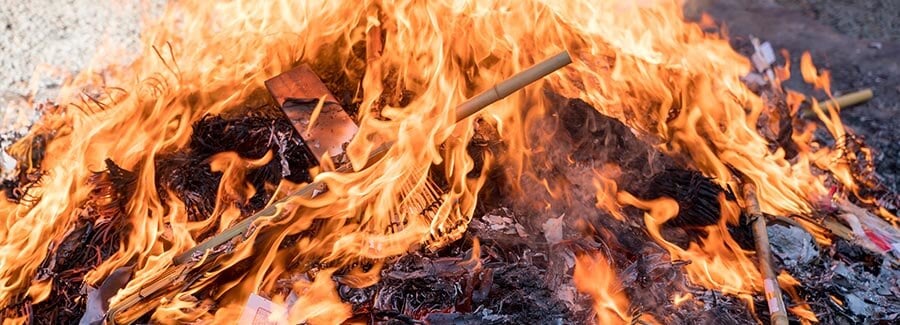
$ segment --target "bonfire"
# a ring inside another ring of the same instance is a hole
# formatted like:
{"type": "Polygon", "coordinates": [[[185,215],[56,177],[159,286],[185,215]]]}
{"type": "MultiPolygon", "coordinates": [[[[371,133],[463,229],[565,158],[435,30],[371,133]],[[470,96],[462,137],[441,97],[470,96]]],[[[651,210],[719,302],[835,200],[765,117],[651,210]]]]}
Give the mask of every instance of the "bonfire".
{"type": "Polygon", "coordinates": [[[828,72],[815,67],[808,52],[801,55],[801,76],[791,76],[786,51],[777,56],[769,44],[755,39],[746,56],[731,46],[724,28],[708,17],[687,22],[678,1],[240,1],[187,1],[172,2],[162,17],[142,33],[143,55],[125,67],[96,67],[72,79],[54,102],[38,105],[42,119],[4,152],[17,160],[0,201],[4,227],[0,233],[0,313],[4,323],[392,324],[697,323],[754,323],[890,321],[897,320],[900,243],[895,195],[877,181],[870,149],[840,122],[841,99],[831,97],[828,72]],[[825,104],[781,85],[797,77],[829,94],[825,104]],[[870,302],[861,314],[854,306],[859,299],[870,302]]]}

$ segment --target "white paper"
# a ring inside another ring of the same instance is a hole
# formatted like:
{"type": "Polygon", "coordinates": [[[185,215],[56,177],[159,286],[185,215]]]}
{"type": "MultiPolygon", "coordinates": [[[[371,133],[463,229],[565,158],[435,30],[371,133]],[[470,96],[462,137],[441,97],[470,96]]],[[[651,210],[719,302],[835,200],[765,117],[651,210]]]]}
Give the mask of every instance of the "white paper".
{"type": "Polygon", "coordinates": [[[244,307],[240,320],[238,322],[239,325],[275,325],[286,324],[286,322],[274,322],[269,319],[272,314],[276,314],[285,315],[285,308],[282,306],[254,293],[249,297],[247,302],[244,307]]]}

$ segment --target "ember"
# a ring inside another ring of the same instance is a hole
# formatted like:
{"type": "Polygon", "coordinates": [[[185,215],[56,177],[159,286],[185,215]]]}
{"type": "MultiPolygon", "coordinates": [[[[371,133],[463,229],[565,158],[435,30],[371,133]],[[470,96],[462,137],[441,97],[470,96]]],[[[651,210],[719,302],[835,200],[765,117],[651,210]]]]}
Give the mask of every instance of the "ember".
{"type": "Polygon", "coordinates": [[[482,1],[434,2],[374,1],[362,4],[346,1],[278,2],[245,0],[212,4],[205,1],[177,1],[143,36],[147,51],[126,69],[109,69],[101,79],[87,71],[66,85],[55,104],[44,105],[40,122],[4,152],[15,160],[0,205],[5,227],[0,235],[0,316],[5,323],[224,323],[333,324],[350,322],[463,324],[540,323],[747,323],[895,321],[900,300],[900,232],[897,222],[897,195],[879,181],[870,147],[840,121],[840,105],[872,97],[871,91],[833,99],[829,71],[816,68],[808,52],[801,55],[799,79],[829,95],[825,104],[784,86],[791,80],[790,60],[780,64],[771,44],[755,38],[735,50],[721,27],[706,15],[696,24],[685,19],[679,1],[482,1]]]}

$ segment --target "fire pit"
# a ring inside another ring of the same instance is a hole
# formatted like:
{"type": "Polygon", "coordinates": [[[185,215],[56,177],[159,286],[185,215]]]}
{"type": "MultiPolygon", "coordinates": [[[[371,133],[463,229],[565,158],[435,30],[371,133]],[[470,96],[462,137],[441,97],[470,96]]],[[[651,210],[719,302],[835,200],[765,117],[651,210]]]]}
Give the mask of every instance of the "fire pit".
{"type": "Polygon", "coordinates": [[[11,323],[445,324],[646,323],[815,323],[894,322],[900,316],[898,195],[878,176],[874,150],[841,121],[841,108],[872,98],[872,91],[832,93],[829,71],[815,67],[811,54],[776,52],[777,44],[753,37],[729,39],[723,26],[708,16],[686,19],[680,3],[664,1],[631,4],[614,1],[472,1],[457,3],[376,1],[362,5],[349,2],[298,3],[182,1],[174,4],[143,35],[146,51],[127,68],[80,76],[66,85],[56,101],[40,105],[41,119],[4,152],[14,160],[0,202],[5,227],[0,235],[0,318],[11,323]]]}

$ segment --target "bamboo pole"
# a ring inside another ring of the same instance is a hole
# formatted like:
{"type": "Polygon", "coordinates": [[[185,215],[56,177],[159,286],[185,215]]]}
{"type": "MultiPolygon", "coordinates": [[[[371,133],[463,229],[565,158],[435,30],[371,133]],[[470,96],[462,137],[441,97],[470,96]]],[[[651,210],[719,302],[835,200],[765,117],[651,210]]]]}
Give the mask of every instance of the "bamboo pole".
{"type": "Polygon", "coordinates": [[[571,63],[572,61],[568,51],[564,51],[520,72],[506,80],[501,82],[490,89],[484,91],[468,100],[457,107],[456,112],[456,120],[460,121],[476,113],[485,107],[508,96],[513,93],[557,70],[571,63]]]}
{"type": "MultiPolygon", "coordinates": [[[[833,108],[838,111],[843,108],[849,107],[863,103],[873,98],[873,92],[871,88],[866,88],[861,90],[850,93],[831,99],[819,103],[819,107],[823,109],[826,114],[829,114],[829,108],[833,108]]],[[[807,118],[815,116],[815,113],[811,107],[805,107],[801,112],[802,117],[807,118]]],[[[811,102],[811,99],[807,100],[811,102]]]]}
{"type": "Polygon", "coordinates": [[[743,187],[744,197],[747,203],[747,211],[753,219],[753,223],[752,228],[755,241],[760,270],[764,278],[764,284],[765,296],[770,314],[771,323],[777,325],[788,325],[788,320],[780,288],[772,264],[770,245],[767,232],[765,216],[762,213],[757,199],[755,186],[750,183],[745,183],[743,187]]]}

